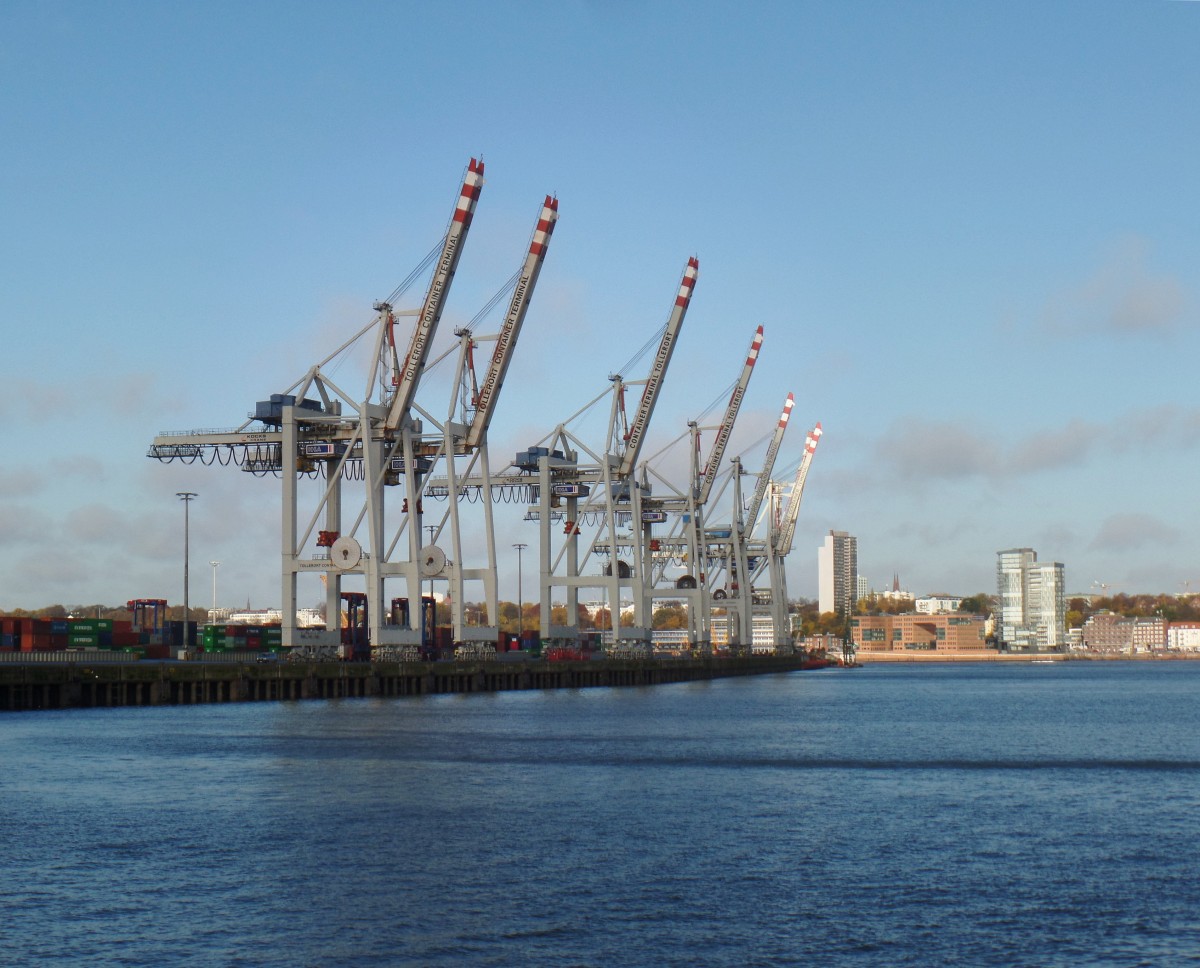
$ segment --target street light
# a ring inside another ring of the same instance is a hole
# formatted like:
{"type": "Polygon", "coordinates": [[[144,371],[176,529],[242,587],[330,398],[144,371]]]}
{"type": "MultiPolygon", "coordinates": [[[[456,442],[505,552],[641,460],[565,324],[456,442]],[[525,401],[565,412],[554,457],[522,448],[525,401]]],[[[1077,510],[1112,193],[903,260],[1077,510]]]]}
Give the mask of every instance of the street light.
{"type": "Polygon", "coordinates": [[[185,649],[189,646],[188,636],[189,617],[189,503],[198,496],[196,492],[176,492],[176,496],[184,502],[185,510],[184,564],[184,605],[183,628],[183,640],[182,644],[185,649]]]}
{"type": "Polygon", "coordinates": [[[522,577],[523,572],[522,567],[522,551],[529,546],[525,543],[515,543],[511,546],[517,550],[518,556],[518,620],[517,624],[518,640],[521,639],[523,631],[523,600],[522,577]]]}
{"type": "Polygon", "coordinates": [[[210,561],[213,570],[212,575],[212,609],[215,613],[217,609],[217,572],[218,566],[222,563],[219,561],[210,561]]]}
{"type": "MultiPolygon", "coordinates": [[[[431,613],[429,617],[429,628],[431,635],[436,627],[437,616],[436,615],[436,603],[434,600],[434,579],[432,573],[430,576],[430,593],[431,603],[430,605],[431,613]]],[[[435,524],[424,526],[429,533],[429,544],[433,545],[438,528],[435,524]]],[[[422,615],[425,611],[422,607],[422,615]]]]}

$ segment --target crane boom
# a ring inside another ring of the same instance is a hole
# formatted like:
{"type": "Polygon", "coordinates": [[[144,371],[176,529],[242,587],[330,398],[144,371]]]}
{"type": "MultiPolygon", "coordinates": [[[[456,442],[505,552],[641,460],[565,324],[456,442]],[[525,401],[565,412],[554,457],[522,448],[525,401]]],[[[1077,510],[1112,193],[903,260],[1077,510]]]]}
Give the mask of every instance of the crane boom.
{"type": "Polygon", "coordinates": [[[422,309],[415,326],[405,360],[393,378],[394,390],[385,425],[390,430],[397,430],[412,403],[459,259],[464,241],[470,226],[483,182],[484,163],[471,158],[460,193],[422,309]]]}
{"type": "Polygon", "coordinates": [[[757,484],[746,513],[747,528],[753,529],[773,471],[773,467],[785,433],[794,402],[793,394],[789,392],[787,396],[781,416],[766,453],[762,470],[758,478],[757,484]]]}
{"type": "Polygon", "coordinates": [[[776,553],[779,557],[784,557],[790,552],[803,491],[808,471],[819,439],[823,432],[819,422],[806,437],[804,454],[800,462],[795,480],[781,524],[776,553]]]}
{"type": "Polygon", "coordinates": [[[759,325],[754,336],[742,371],[735,386],[706,464],[696,503],[702,505],[706,503],[721,463],[729,438],[763,341],[763,326],[759,325]]]}
{"type": "Polygon", "coordinates": [[[643,437],[653,411],[661,384],[671,357],[679,330],[687,311],[698,274],[698,259],[690,257],[686,266],[679,287],[676,299],[667,323],[649,376],[646,380],[638,410],[625,438],[626,445],[618,471],[620,476],[627,477],[631,474],[639,455],[643,437]]]}
{"type": "Polygon", "coordinates": [[[494,403],[502,384],[531,299],[558,215],[558,199],[547,195],[531,240],[527,256],[517,281],[507,314],[502,325],[488,369],[475,400],[475,415],[467,432],[466,443],[467,448],[476,448],[485,435],[494,411],[494,403]]]}

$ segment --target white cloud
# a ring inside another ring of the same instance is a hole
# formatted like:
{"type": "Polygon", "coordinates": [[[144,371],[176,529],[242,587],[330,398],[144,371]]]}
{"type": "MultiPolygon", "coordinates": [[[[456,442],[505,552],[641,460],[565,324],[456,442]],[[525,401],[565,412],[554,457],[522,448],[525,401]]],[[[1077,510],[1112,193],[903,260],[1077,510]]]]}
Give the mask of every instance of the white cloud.
{"type": "Polygon", "coordinates": [[[1102,523],[1089,548],[1095,551],[1126,552],[1148,547],[1177,545],[1180,537],[1178,531],[1151,515],[1140,513],[1123,513],[1109,516],[1102,523]]]}
{"type": "Polygon", "coordinates": [[[895,423],[876,443],[870,455],[872,466],[885,470],[885,477],[909,480],[952,480],[975,478],[1010,481],[1015,477],[1082,466],[1107,448],[1115,460],[1122,450],[1137,447],[1142,453],[1187,451],[1200,445],[1200,411],[1171,406],[1127,413],[1103,425],[1072,417],[1062,426],[1029,433],[1013,441],[1002,441],[994,430],[960,421],[935,422],[911,417],[895,423]]]}
{"type": "Polygon", "coordinates": [[[908,479],[956,479],[980,476],[993,476],[1000,471],[997,442],[988,431],[956,422],[935,422],[910,420],[895,424],[875,445],[875,456],[898,476],[908,479]]]}
{"type": "Polygon", "coordinates": [[[32,495],[38,493],[44,486],[44,478],[39,472],[27,467],[21,467],[14,470],[0,470],[0,498],[18,498],[32,495]]]}
{"type": "Polygon", "coordinates": [[[1052,295],[1042,311],[1041,324],[1048,331],[1066,336],[1098,332],[1129,335],[1148,334],[1162,337],[1195,322],[1188,295],[1175,277],[1164,273],[1155,273],[1146,266],[1148,247],[1144,240],[1132,239],[1120,245],[1091,276],[1079,283],[1052,295]]]}

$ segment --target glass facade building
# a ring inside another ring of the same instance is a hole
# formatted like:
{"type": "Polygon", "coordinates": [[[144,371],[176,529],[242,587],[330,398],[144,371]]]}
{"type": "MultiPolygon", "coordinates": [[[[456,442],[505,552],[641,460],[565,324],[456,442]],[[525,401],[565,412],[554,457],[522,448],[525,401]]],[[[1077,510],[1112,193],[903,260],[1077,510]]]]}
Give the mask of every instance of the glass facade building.
{"type": "Polygon", "coordinates": [[[1057,562],[1038,562],[1036,552],[1028,547],[998,552],[997,573],[997,593],[999,604],[996,627],[997,636],[1003,647],[1013,650],[1032,651],[1064,648],[1066,644],[1065,616],[1066,612],[1064,566],[1057,562]]]}

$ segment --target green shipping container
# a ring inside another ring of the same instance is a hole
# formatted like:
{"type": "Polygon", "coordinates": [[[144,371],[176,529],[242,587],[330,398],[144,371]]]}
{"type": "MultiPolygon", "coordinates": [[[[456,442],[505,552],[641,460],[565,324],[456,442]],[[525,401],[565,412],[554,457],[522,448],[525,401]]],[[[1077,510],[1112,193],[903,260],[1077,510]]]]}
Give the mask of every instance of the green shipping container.
{"type": "Polygon", "coordinates": [[[113,620],[109,619],[78,619],[69,621],[69,631],[81,633],[100,632],[106,631],[109,632],[113,631],[113,620]]]}

